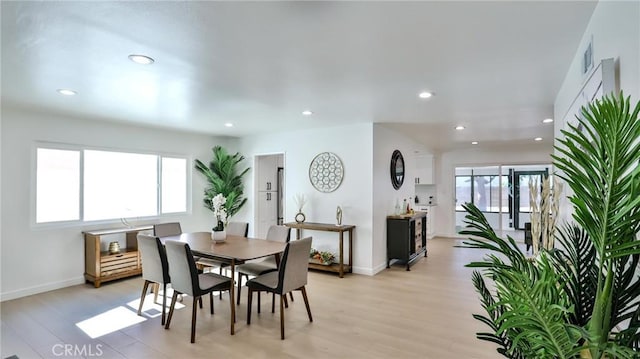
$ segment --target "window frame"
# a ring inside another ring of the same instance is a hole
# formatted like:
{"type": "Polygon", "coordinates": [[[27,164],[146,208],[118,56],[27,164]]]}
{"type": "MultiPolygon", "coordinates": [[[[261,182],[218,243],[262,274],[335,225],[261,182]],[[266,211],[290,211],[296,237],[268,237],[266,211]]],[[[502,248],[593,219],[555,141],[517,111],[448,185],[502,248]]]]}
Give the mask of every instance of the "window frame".
{"type": "Polygon", "coordinates": [[[155,215],[139,217],[133,217],[135,221],[151,220],[179,215],[192,215],[192,173],[189,169],[193,166],[193,158],[189,155],[168,152],[135,150],[127,148],[120,148],[91,146],[76,144],[36,141],[32,147],[31,165],[32,171],[30,182],[31,193],[30,204],[30,222],[32,228],[53,228],[80,227],[88,225],[123,223],[123,218],[119,218],[92,220],[85,220],[84,216],[85,150],[125,153],[156,156],[157,166],[156,180],[157,186],[156,196],[157,200],[155,215]],[[38,174],[37,167],[37,154],[39,149],[79,151],[79,200],[79,219],[48,222],[37,222],[37,202],[38,198],[37,187],[38,174]],[[185,159],[185,188],[186,210],[182,212],[162,212],[162,158],[185,159]]]}

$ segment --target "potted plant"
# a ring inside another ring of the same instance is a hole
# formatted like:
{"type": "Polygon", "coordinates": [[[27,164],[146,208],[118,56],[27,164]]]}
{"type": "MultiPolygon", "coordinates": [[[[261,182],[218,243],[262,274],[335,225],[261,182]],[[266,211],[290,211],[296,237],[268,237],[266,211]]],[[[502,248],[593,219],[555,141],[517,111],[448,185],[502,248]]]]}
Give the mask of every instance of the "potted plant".
{"type": "Polygon", "coordinates": [[[225,200],[222,204],[226,214],[226,218],[231,217],[240,210],[247,200],[243,195],[244,184],[243,183],[243,176],[251,169],[248,167],[240,171],[239,165],[245,159],[240,153],[230,154],[222,146],[216,146],[212,148],[213,156],[212,160],[207,165],[199,160],[195,159],[195,168],[204,175],[208,182],[208,186],[204,191],[203,205],[213,212],[220,211],[220,208],[216,209],[215,204],[214,197],[221,194],[225,200]]]}
{"type": "Polygon", "coordinates": [[[464,242],[464,247],[488,250],[488,255],[482,260],[467,265],[480,270],[473,273],[472,282],[480,295],[485,314],[473,316],[490,327],[490,331],[476,334],[478,338],[496,343],[500,353],[509,358],[637,358],[640,347],[640,278],[636,272],[640,261],[640,241],[637,236],[640,231],[640,104],[632,108],[629,97],[609,95],[583,108],[577,125],[570,125],[569,131],[562,131],[565,137],[557,141],[558,156],[552,156],[560,176],[573,191],[569,199],[574,208],[573,221],[560,227],[557,239],[561,246],[549,249],[542,248],[535,258],[528,258],[510,236],[505,239],[498,237],[480,211],[473,204],[466,204],[468,229],[464,233],[474,236],[464,242]]]}

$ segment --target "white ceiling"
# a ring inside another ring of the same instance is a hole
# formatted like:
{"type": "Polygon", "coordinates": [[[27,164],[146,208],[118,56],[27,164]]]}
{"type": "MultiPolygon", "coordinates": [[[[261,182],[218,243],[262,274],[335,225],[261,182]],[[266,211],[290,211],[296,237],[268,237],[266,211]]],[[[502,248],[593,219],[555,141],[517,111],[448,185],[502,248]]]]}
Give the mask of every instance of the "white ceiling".
{"type": "Polygon", "coordinates": [[[595,6],[594,1],[331,2],[2,2],[2,104],[73,114],[89,118],[128,122],[229,136],[242,136],[294,129],[367,122],[382,123],[413,136],[435,152],[469,146],[472,140],[480,141],[480,146],[508,146],[530,144],[533,137],[545,137],[540,146],[551,146],[554,125],[543,125],[540,120],[553,115],[553,102],[595,6]],[[128,54],[147,54],[157,61],[151,66],[141,66],[128,60],[128,54]],[[55,93],[58,88],[76,89],[78,95],[68,98],[55,93]],[[423,101],[416,96],[421,89],[435,92],[435,97],[423,101]],[[300,115],[305,108],[315,112],[311,117],[300,115]],[[452,129],[458,123],[467,127],[463,132],[452,129]],[[231,129],[224,126],[227,121],[235,124],[231,129]]]}

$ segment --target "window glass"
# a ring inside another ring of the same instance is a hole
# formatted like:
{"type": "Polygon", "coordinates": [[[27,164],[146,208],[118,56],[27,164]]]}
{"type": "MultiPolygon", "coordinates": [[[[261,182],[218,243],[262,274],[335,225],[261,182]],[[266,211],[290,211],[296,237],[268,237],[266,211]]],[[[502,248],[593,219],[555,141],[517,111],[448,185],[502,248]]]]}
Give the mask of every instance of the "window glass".
{"type": "Polygon", "coordinates": [[[165,213],[186,212],[187,208],[187,160],[183,158],[173,158],[163,157],[161,161],[161,179],[162,187],[161,212],[165,213]]]}
{"type": "Polygon", "coordinates": [[[42,223],[78,220],[80,213],[80,151],[42,148],[38,148],[36,156],[36,223],[42,223]]]}
{"type": "Polygon", "coordinates": [[[472,187],[471,176],[456,176],[456,210],[463,211],[465,209],[461,206],[465,203],[472,202],[472,197],[471,195],[472,191],[472,187]]]}
{"type": "Polygon", "coordinates": [[[158,175],[158,157],[154,155],[88,150],[84,151],[84,213],[83,217],[85,221],[148,216],[157,215],[158,207],[158,175]]]}

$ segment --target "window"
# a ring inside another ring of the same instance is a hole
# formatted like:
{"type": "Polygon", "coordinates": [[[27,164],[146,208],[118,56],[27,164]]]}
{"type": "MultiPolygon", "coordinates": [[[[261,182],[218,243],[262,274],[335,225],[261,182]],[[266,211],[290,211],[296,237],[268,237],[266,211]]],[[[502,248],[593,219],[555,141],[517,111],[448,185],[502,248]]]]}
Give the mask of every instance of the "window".
{"type": "Polygon", "coordinates": [[[36,194],[36,223],[45,223],[67,221],[90,221],[137,217],[147,217],[167,213],[179,213],[187,211],[188,175],[186,158],[172,157],[165,157],[157,155],[85,149],[81,150],[70,150],[43,148],[37,148],[36,194]]]}
{"type": "Polygon", "coordinates": [[[157,214],[158,202],[158,160],[156,155],[150,155],[116,152],[84,150],[84,211],[83,220],[87,221],[108,219],[153,216],[157,214]]]}
{"type": "Polygon", "coordinates": [[[80,216],[80,151],[43,148],[38,148],[36,154],[36,169],[37,173],[36,186],[36,223],[79,220],[80,216]]]}
{"type": "Polygon", "coordinates": [[[173,158],[163,157],[161,162],[162,196],[161,202],[162,206],[161,213],[171,213],[186,212],[187,202],[187,175],[186,160],[182,158],[173,158]]]}

